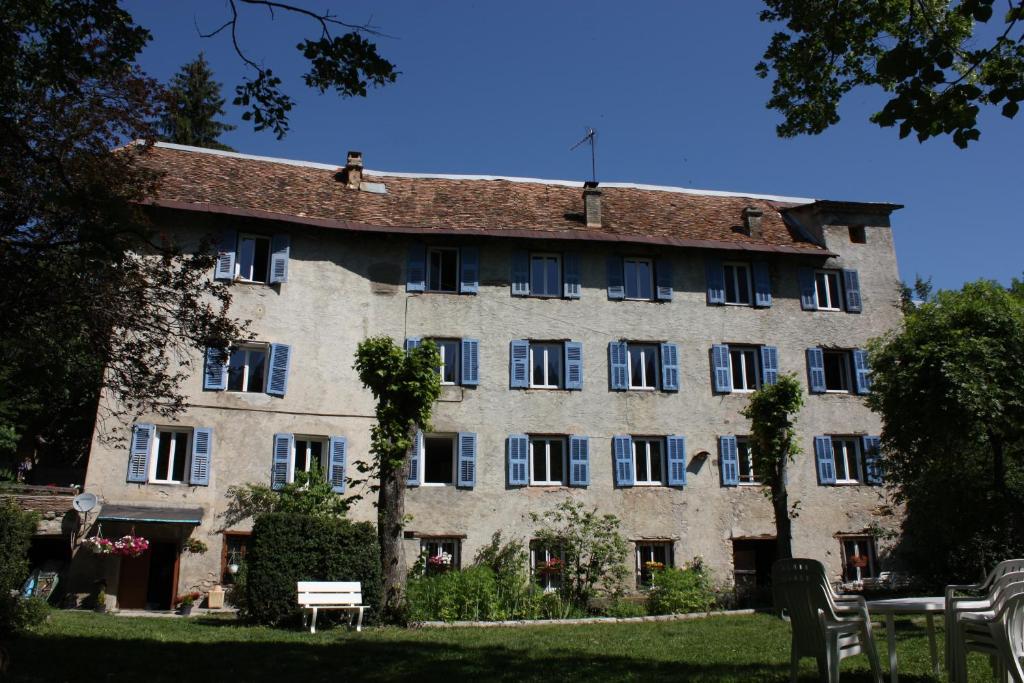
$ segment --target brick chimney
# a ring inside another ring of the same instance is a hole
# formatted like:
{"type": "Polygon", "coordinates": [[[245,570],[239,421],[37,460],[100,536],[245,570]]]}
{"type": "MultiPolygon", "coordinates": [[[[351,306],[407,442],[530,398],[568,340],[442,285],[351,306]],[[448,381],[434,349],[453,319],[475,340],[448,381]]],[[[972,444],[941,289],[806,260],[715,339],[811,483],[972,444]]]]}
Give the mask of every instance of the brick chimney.
{"type": "Polygon", "coordinates": [[[345,168],[345,177],[346,187],[349,189],[359,190],[362,182],[363,161],[361,151],[349,151],[347,157],[347,162],[345,168]]]}
{"type": "Polygon", "coordinates": [[[598,181],[586,181],[584,185],[583,197],[584,201],[584,211],[586,226],[589,228],[600,228],[602,224],[601,198],[602,192],[598,187],[598,181]]]}
{"type": "Polygon", "coordinates": [[[743,209],[742,215],[744,233],[752,237],[759,238],[762,236],[762,223],[763,213],[762,209],[753,206],[749,206],[743,209]]]}

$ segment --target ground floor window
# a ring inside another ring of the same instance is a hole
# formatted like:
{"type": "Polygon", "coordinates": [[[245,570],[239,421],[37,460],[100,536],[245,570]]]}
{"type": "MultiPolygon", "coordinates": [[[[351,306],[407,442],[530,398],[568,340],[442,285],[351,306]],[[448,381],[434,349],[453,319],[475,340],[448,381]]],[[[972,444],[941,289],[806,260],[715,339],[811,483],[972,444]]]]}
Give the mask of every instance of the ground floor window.
{"type": "Polygon", "coordinates": [[[420,552],[425,559],[425,570],[428,575],[459,569],[461,565],[461,538],[421,538],[420,552]]]}
{"type": "Polygon", "coordinates": [[[224,532],[223,537],[221,568],[222,584],[229,585],[235,583],[235,579],[244,563],[251,538],[251,532],[224,532]]]}
{"type": "Polygon", "coordinates": [[[864,581],[862,580],[877,578],[878,572],[874,537],[866,535],[844,536],[840,537],[843,561],[843,578],[845,582],[864,581]]]}
{"type": "Polygon", "coordinates": [[[638,588],[650,588],[654,571],[673,566],[672,541],[660,541],[658,542],[637,542],[635,556],[635,571],[638,588]]]}
{"type": "Polygon", "coordinates": [[[546,591],[555,591],[561,587],[564,568],[564,555],[560,550],[542,545],[538,540],[530,543],[530,560],[531,572],[540,586],[546,591]]]}

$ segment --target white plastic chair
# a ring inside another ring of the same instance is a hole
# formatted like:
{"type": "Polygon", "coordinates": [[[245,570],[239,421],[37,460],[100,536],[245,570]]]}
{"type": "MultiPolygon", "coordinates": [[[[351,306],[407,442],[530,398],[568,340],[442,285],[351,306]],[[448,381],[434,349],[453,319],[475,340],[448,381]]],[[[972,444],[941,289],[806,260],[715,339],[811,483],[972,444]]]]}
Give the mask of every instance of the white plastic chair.
{"type": "Polygon", "coordinates": [[[1020,661],[1024,654],[1024,582],[1018,582],[1003,587],[994,601],[992,610],[988,611],[961,613],[958,622],[957,636],[960,654],[958,674],[962,681],[966,681],[966,656],[968,652],[975,651],[989,655],[993,664],[993,677],[1005,683],[1008,673],[1015,683],[1024,683],[1024,671],[1020,661]]]}
{"type": "Polygon", "coordinates": [[[981,584],[951,585],[946,587],[945,597],[946,666],[951,682],[966,682],[966,666],[963,653],[959,649],[959,642],[957,636],[959,618],[965,613],[991,610],[995,598],[1001,587],[1024,579],[1024,559],[1013,559],[999,562],[981,584]],[[958,595],[958,593],[967,593],[970,595],[958,595]]]}
{"type": "Polygon", "coordinates": [[[838,683],[840,660],[865,652],[868,656],[875,681],[881,683],[881,669],[872,634],[870,617],[864,599],[858,596],[843,596],[841,603],[833,599],[834,594],[827,580],[823,565],[819,561],[808,559],[776,560],[772,574],[773,590],[776,606],[789,612],[792,633],[791,656],[791,682],[796,683],[801,657],[814,657],[817,661],[820,677],[830,683],[838,683]]]}

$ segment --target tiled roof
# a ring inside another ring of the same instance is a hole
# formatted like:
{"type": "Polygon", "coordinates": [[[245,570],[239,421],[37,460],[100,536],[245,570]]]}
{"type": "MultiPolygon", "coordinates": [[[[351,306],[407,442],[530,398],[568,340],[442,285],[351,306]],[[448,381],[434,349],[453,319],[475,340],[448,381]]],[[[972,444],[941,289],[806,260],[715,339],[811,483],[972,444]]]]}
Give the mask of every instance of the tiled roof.
{"type": "Polygon", "coordinates": [[[596,240],[749,250],[828,254],[826,250],[786,224],[778,210],[815,201],[798,199],[602,183],[602,226],[587,227],[583,218],[582,184],[539,180],[400,174],[364,171],[364,180],[385,185],[385,193],[348,189],[338,176],[342,167],[269,159],[157,143],[146,152],[146,163],[166,173],[153,204],[174,208],[274,219],[339,229],[596,240]],[[753,238],[740,231],[743,210],[750,206],[763,210],[762,236],[753,238]]]}

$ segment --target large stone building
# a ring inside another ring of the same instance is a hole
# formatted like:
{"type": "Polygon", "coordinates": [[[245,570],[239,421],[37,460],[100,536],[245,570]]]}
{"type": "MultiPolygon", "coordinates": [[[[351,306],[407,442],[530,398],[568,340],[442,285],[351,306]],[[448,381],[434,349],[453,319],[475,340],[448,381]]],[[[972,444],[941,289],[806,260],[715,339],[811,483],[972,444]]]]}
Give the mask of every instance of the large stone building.
{"type": "MultiPolygon", "coordinates": [[[[231,281],[234,316],[252,321],[253,340],[240,341],[227,358],[211,350],[184,388],[189,407],[176,423],[143,416],[132,428],[131,443],[113,447],[96,432],[85,487],[101,497],[98,519],[108,537],[134,529],[153,543],[143,560],[92,560],[122,607],[166,606],[174,593],[227,580],[225,570],[244,555],[247,527],[222,529],[227,487],[248,482],[285,482],[318,459],[340,491],[356,460],[367,459],[374,404],[352,367],[357,343],[371,335],[438,340],[444,355],[442,395],[435,409],[432,434],[423,435],[413,455],[407,499],[406,557],[447,552],[465,566],[496,531],[529,541],[534,526],[529,516],[571,498],[617,515],[635,553],[638,584],[647,560],[681,565],[700,555],[720,582],[762,582],[772,560],[774,527],[770,504],[752,476],[747,421],[740,414],[751,390],[783,373],[796,373],[810,393],[798,424],[803,452],[789,470],[790,497],[800,503],[793,529],[795,553],[821,559],[838,581],[871,578],[886,560],[877,531],[897,524],[872,458],[881,424],[861,398],[871,380],[862,347],[899,322],[898,275],[889,218],[896,205],[794,198],[615,183],[591,184],[512,178],[370,172],[354,152],[342,167],[159,144],[148,153],[148,162],[167,173],[151,211],[158,226],[189,248],[211,233],[224,245],[214,277],[231,281]],[[190,535],[210,545],[206,555],[181,554],[181,542],[190,535]]],[[[351,511],[353,518],[375,520],[371,494],[351,511]]]]}

